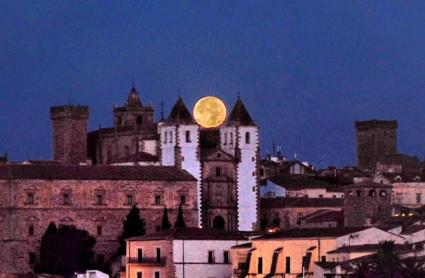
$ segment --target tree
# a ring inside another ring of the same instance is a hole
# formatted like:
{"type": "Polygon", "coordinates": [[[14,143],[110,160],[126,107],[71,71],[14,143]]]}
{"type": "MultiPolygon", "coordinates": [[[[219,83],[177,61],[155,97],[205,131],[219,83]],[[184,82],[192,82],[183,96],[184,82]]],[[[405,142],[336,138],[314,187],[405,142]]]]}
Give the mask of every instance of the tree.
{"type": "Polygon", "coordinates": [[[118,239],[120,244],[119,248],[118,249],[118,255],[125,255],[126,253],[126,239],[136,236],[140,236],[145,234],[145,224],[144,220],[140,218],[140,209],[135,206],[134,205],[123,222],[123,230],[121,234],[118,239]]]}
{"type": "Polygon", "coordinates": [[[40,250],[40,263],[39,270],[44,273],[67,276],[77,271],[79,272],[84,271],[94,266],[94,253],[92,249],[96,242],[94,237],[90,236],[87,231],[78,229],[73,226],[62,225],[58,229],[54,223],[50,223],[45,233],[42,238],[40,250]]]}
{"type": "Polygon", "coordinates": [[[168,217],[168,210],[165,206],[163,213],[161,228],[161,230],[167,230],[171,228],[171,224],[168,217]]]}
{"type": "Polygon", "coordinates": [[[175,228],[185,228],[186,226],[185,221],[183,215],[183,213],[182,204],[180,204],[178,212],[178,214],[175,224],[175,228]]]}

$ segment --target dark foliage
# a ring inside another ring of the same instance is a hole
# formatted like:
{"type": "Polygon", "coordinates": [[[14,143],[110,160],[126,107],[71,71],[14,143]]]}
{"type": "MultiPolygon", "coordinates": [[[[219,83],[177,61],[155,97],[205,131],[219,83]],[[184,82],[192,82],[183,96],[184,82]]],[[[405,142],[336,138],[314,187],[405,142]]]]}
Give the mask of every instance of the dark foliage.
{"type": "Polygon", "coordinates": [[[67,276],[77,271],[81,272],[93,267],[94,265],[94,253],[92,249],[96,242],[94,237],[90,236],[87,231],[78,229],[73,226],[66,226],[64,225],[57,228],[54,223],[50,223],[41,241],[40,254],[40,265],[38,270],[45,273],[67,276]]]}
{"type": "Polygon", "coordinates": [[[118,251],[118,255],[125,255],[126,253],[126,242],[125,240],[131,237],[144,235],[145,233],[145,224],[144,220],[140,218],[140,209],[135,206],[134,205],[123,222],[123,230],[121,234],[118,239],[120,244],[118,251]]]}
{"type": "Polygon", "coordinates": [[[186,226],[185,221],[183,215],[183,213],[182,204],[180,204],[178,212],[178,214],[175,224],[175,228],[185,228],[186,226]]]}
{"type": "Polygon", "coordinates": [[[163,215],[162,219],[161,230],[167,230],[171,228],[171,224],[168,217],[168,209],[166,208],[164,208],[163,215]]]}

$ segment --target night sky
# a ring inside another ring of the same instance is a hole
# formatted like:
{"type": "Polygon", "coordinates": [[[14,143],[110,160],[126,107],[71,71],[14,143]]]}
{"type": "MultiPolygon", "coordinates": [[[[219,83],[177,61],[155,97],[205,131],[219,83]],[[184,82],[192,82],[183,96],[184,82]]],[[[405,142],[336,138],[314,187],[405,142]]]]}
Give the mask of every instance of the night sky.
{"type": "Polygon", "coordinates": [[[160,103],[164,99],[166,114],[180,92],[190,110],[197,98],[207,95],[215,95],[223,99],[230,109],[239,92],[249,111],[260,127],[262,152],[271,151],[273,142],[282,146],[284,154],[290,158],[296,153],[300,159],[312,162],[320,167],[351,165],[355,163],[354,121],[374,118],[399,120],[399,151],[424,157],[425,149],[425,1],[246,1],[0,1],[0,153],[7,152],[11,160],[37,159],[51,159],[49,106],[69,103],[90,105],[91,112],[89,123],[90,129],[112,125],[112,108],[115,102],[121,104],[126,100],[133,76],[143,103],[154,103],[159,119],[160,103]]]}

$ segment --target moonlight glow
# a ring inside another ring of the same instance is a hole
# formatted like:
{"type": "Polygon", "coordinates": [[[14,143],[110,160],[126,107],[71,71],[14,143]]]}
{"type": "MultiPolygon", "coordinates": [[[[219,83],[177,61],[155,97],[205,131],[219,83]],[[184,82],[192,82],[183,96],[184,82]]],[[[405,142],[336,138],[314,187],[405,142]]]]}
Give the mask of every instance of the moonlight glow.
{"type": "Polygon", "coordinates": [[[193,112],[195,120],[199,125],[205,128],[215,128],[221,125],[224,121],[226,117],[226,108],[223,102],[219,98],[212,96],[208,96],[202,98],[197,101],[194,107],[193,112]]]}

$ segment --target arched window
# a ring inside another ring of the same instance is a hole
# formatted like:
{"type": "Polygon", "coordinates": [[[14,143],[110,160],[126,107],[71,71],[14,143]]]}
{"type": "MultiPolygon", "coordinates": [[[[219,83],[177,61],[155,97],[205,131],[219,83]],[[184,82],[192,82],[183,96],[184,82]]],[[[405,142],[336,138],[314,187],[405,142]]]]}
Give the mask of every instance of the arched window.
{"type": "Polygon", "coordinates": [[[186,131],[185,132],[185,139],[186,143],[190,143],[191,141],[190,131],[188,130],[186,131]]]}
{"type": "Polygon", "coordinates": [[[250,134],[251,133],[247,132],[245,134],[245,142],[246,144],[250,144],[250,140],[251,142],[250,138],[250,134]]]}
{"type": "Polygon", "coordinates": [[[221,167],[216,167],[215,170],[216,176],[221,176],[221,167]]]}
{"type": "Polygon", "coordinates": [[[386,197],[387,194],[385,190],[381,190],[379,193],[380,197],[386,197]]]}
{"type": "Polygon", "coordinates": [[[169,142],[172,143],[173,141],[173,136],[172,138],[173,135],[171,131],[169,133],[169,142]]]}
{"type": "Polygon", "coordinates": [[[220,216],[216,216],[213,221],[213,229],[217,229],[224,230],[225,228],[225,223],[224,218],[220,216]]]}
{"type": "Polygon", "coordinates": [[[370,190],[368,195],[371,197],[375,197],[376,195],[376,191],[374,190],[370,190]]]}
{"type": "Polygon", "coordinates": [[[164,140],[166,144],[168,141],[168,132],[164,132],[164,140]]]}

